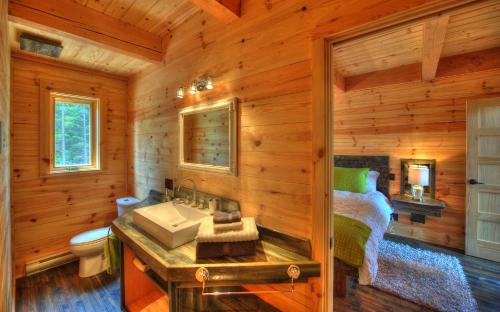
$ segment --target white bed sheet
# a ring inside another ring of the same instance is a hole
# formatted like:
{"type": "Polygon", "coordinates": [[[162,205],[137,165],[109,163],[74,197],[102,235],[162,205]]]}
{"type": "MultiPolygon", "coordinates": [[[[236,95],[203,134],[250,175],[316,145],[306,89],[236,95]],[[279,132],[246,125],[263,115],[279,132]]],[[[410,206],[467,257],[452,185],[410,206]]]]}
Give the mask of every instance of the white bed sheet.
{"type": "Polygon", "coordinates": [[[369,285],[375,280],[378,268],[378,248],[388,227],[390,220],[390,216],[393,211],[386,196],[380,192],[372,192],[363,194],[344,191],[334,190],[334,213],[342,215],[362,222],[370,227],[372,231],[365,247],[365,256],[363,264],[359,269],[359,285],[369,285]]]}

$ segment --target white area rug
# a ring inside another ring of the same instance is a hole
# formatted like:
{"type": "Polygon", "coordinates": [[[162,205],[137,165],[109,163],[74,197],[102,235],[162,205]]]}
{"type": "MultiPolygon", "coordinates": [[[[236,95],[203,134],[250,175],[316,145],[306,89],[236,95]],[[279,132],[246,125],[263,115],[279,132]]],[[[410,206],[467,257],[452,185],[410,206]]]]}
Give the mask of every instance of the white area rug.
{"type": "Polygon", "coordinates": [[[439,311],[454,312],[477,312],[477,304],[472,294],[459,260],[455,257],[426,250],[418,249],[399,243],[383,240],[379,246],[378,273],[375,281],[372,286],[391,293],[408,300],[439,311]]]}

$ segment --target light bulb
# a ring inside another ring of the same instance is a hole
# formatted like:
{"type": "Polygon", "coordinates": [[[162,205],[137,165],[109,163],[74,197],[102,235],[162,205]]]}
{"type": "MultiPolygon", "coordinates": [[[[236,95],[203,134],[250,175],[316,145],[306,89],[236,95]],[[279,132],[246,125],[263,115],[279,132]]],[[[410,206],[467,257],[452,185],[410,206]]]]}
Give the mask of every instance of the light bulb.
{"type": "Polygon", "coordinates": [[[193,82],[191,85],[189,92],[192,94],[195,94],[197,91],[196,82],[193,82]]]}
{"type": "Polygon", "coordinates": [[[182,87],[180,87],[177,92],[177,98],[181,98],[181,100],[184,96],[184,88],[182,87]]]}
{"type": "Polygon", "coordinates": [[[208,90],[212,90],[214,87],[213,82],[211,77],[208,77],[207,80],[206,87],[208,90]]]}

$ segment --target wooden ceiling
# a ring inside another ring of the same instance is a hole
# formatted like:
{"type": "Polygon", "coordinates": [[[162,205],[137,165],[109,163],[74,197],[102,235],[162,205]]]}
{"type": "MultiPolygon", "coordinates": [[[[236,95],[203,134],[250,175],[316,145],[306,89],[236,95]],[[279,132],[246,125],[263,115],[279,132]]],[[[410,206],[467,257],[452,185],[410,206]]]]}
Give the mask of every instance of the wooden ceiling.
{"type": "Polygon", "coordinates": [[[11,49],[16,52],[27,53],[20,51],[19,35],[24,32],[38,35],[45,38],[60,41],[64,47],[58,61],[123,76],[130,76],[143,70],[150,65],[157,64],[162,61],[167,34],[201,9],[190,0],[45,0],[41,2],[37,0],[9,0],[9,13],[10,17],[9,28],[11,49]]]}
{"type": "Polygon", "coordinates": [[[202,10],[226,23],[233,22],[241,16],[241,0],[42,0],[9,0],[9,27],[11,47],[13,51],[20,51],[19,37],[20,33],[26,32],[61,42],[63,47],[60,61],[123,76],[129,76],[141,71],[151,65],[160,63],[168,46],[169,33],[193,15],[202,10]]]}
{"type": "Polygon", "coordinates": [[[168,32],[182,23],[188,18],[200,10],[198,6],[194,5],[190,0],[74,0],[76,2],[93,9],[149,32],[162,36],[168,33],[168,32]]]}
{"type": "MultiPolygon", "coordinates": [[[[61,35],[37,28],[13,22],[9,22],[9,33],[10,43],[12,51],[33,55],[35,54],[20,51],[19,35],[24,32],[38,35],[45,38],[60,41],[62,42],[63,49],[61,55],[57,60],[62,62],[109,73],[122,76],[129,76],[142,70],[151,65],[150,62],[140,59],[108,49],[89,44],[86,42],[70,36],[61,35]]],[[[53,59],[53,58],[37,55],[42,58],[53,59]]]]}
{"type": "MultiPolygon", "coordinates": [[[[423,19],[417,21],[337,44],[333,47],[332,54],[333,66],[342,77],[349,77],[389,69],[411,64],[422,63],[424,40],[424,29],[430,19],[423,19]]],[[[449,16],[445,31],[441,57],[453,56],[478,51],[485,50],[500,46],[500,1],[490,0],[477,3],[444,13],[449,16]]]]}

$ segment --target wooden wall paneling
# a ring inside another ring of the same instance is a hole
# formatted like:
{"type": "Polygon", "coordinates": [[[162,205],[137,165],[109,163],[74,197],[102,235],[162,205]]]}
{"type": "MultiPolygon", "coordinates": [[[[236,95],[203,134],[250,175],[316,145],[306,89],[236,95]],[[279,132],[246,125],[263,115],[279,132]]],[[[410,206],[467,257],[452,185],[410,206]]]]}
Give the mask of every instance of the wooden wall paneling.
{"type": "MultiPolygon", "coordinates": [[[[323,208],[313,204],[314,169],[314,159],[319,156],[313,152],[313,63],[311,49],[311,34],[323,33],[327,24],[329,34],[365,23],[389,14],[428,2],[424,1],[411,1],[403,3],[396,1],[357,1],[347,4],[336,1],[294,1],[277,2],[267,5],[254,1],[244,2],[241,18],[227,27],[204,11],[194,15],[172,32],[165,58],[165,63],[154,68],[149,68],[133,77],[129,86],[129,136],[130,143],[128,181],[130,191],[143,198],[150,189],[162,190],[164,177],[173,177],[176,181],[188,177],[195,179],[199,189],[240,201],[243,214],[255,217],[258,222],[289,233],[312,239],[315,230],[315,248],[319,248],[323,231],[316,226],[323,208]],[[207,101],[232,97],[241,99],[239,117],[240,123],[238,156],[240,160],[237,177],[184,170],[177,167],[178,145],[177,113],[179,108],[207,101]],[[203,74],[208,74],[215,78],[215,89],[177,100],[175,92],[178,87],[203,74]]],[[[287,311],[309,311],[319,308],[322,288],[309,283],[307,292],[298,294],[291,300],[278,296],[266,299],[280,309],[287,311]]]]}
{"type": "Polygon", "coordinates": [[[229,116],[227,111],[214,111],[201,114],[191,114],[184,117],[184,135],[185,161],[192,163],[210,164],[214,165],[225,166],[229,165],[229,116]]]}
{"type": "Polygon", "coordinates": [[[10,311],[14,309],[13,293],[14,293],[14,286],[12,270],[12,260],[11,211],[10,207],[11,203],[10,161],[11,156],[10,149],[10,107],[11,103],[10,96],[11,92],[10,77],[11,73],[10,52],[8,41],[8,32],[6,31],[8,22],[7,10],[8,0],[0,0],[0,33],[0,311],[10,311]]]}
{"type": "Polygon", "coordinates": [[[448,206],[443,212],[442,217],[431,217],[426,220],[426,224],[412,223],[407,215],[400,214],[399,222],[393,222],[395,234],[459,249],[464,249],[465,218],[466,124],[465,106],[467,99],[500,94],[500,68],[463,73],[459,75],[435,78],[432,82],[415,81],[336,93],[334,100],[334,151],[339,154],[370,155],[389,155],[391,171],[396,174],[396,180],[391,182],[390,189],[392,194],[399,193],[400,158],[436,159],[436,197],[446,202],[448,206]]]}
{"type": "Polygon", "coordinates": [[[108,225],[116,217],[115,199],[126,195],[127,142],[126,131],[127,80],[115,79],[97,72],[87,72],[78,69],[74,70],[66,65],[60,66],[55,62],[49,64],[13,55],[13,68],[12,85],[15,96],[12,102],[12,123],[13,143],[12,184],[13,190],[12,197],[14,238],[15,272],[18,277],[24,275],[26,262],[69,250],[69,239],[80,232],[108,225]],[[106,128],[105,168],[102,172],[79,175],[52,176],[44,178],[40,177],[38,159],[40,154],[39,141],[39,98],[41,80],[57,85],[72,85],[71,90],[77,91],[90,85],[96,86],[105,93],[106,97],[102,103],[106,109],[106,116],[103,121],[106,128]]]}

